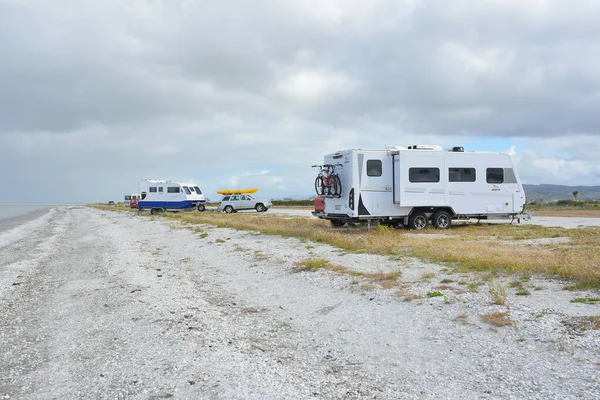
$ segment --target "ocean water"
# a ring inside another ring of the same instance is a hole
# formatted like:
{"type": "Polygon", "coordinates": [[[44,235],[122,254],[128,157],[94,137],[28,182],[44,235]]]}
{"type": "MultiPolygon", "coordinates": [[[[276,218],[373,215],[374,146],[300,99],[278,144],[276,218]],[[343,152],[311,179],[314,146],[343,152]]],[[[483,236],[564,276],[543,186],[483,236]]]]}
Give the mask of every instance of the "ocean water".
{"type": "Polygon", "coordinates": [[[24,216],[32,212],[40,210],[47,209],[52,207],[52,205],[30,204],[3,203],[2,203],[0,203],[0,221],[14,218],[24,216]]]}

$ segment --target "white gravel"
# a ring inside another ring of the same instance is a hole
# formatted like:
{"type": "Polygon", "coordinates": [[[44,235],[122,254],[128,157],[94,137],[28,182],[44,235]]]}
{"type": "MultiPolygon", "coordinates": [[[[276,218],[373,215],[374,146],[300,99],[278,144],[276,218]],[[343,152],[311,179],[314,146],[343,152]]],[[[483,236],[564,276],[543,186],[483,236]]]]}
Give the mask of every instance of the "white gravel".
{"type": "MultiPolygon", "coordinates": [[[[468,283],[480,280],[475,275],[453,274],[441,266],[412,259],[393,260],[382,256],[344,253],[330,246],[250,232],[204,227],[201,232],[190,231],[175,223],[143,216],[74,207],[56,209],[45,217],[0,234],[0,399],[153,399],[170,397],[180,399],[344,399],[348,398],[413,399],[596,399],[600,398],[600,330],[591,329],[590,316],[600,316],[600,304],[570,303],[575,297],[598,297],[598,293],[562,291],[565,282],[535,278],[526,283],[532,295],[518,297],[510,287],[506,306],[492,305],[485,285],[476,293],[466,291],[468,283]],[[401,271],[400,288],[374,288],[361,278],[330,272],[296,272],[296,262],[316,256],[357,271],[370,272],[401,271]],[[507,311],[515,325],[498,328],[482,322],[482,316],[494,311],[507,311]],[[405,301],[394,292],[400,289],[404,294],[424,295],[437,290],[445,296],[405,301]],[[454,281],[440,288],[442,278],[454,281]]],[[[498,282],[510,282],[499,276],[498,282]]]]}

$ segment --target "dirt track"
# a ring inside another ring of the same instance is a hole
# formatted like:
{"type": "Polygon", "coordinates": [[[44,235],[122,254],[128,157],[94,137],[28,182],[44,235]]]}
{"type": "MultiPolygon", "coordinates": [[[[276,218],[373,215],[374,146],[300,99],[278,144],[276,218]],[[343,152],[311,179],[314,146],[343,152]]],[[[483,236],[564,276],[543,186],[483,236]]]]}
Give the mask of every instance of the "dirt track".
{"type": "Polygon", "coordinates": [[[227,229],[206,229],[207,237],[150,218],[74,207],[57,209],[42,219],[0,235],[0,398],[36,399],[193,398],[253,399],[278,398],[516,398],[597,398],[600,391],[600,331],[588,328],[586,316],[600,315],[600,305],[572,304],[558,282],[538,281],[547,288],[526,299],[511,298],[510,316],[517,322],[514,327],[495,328],[480,321],[483,314],[504,309],[491,305],[485,293],[463,293],[405,303],[390,290],[364,288],[351,277],[325,272],[294,272],[296,261],[317,255],[363,271],[389,271],[401,268],[407,289],[424,294],[437,284],[418,281],[422,271],[437,271],[439,267],[412,260],[401,263],[377,256],[339,253],[327,246],[227,229]]]}

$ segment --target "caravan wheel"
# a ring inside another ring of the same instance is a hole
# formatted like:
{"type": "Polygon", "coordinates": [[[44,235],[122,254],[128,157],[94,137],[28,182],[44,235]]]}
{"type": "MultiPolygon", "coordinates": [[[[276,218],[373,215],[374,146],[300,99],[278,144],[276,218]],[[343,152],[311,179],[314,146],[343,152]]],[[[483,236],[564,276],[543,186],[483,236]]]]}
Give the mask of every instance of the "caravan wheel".
{"type": "Polygon", "coordinates": [[[409,229],[421,230],[426,228],[428,221],[427,215],[423,212],[416,211],[409,218],[409,229]]]}
{"type": "Polygon", "coordinates": [[[432,225],[437,229],[447,229],[450,227],[451,223],[451,217],[449,213],[445,211],[441,210],[435,213],[432,219],[432,225]]]}
{"type": "Polygon", "coordinates": [[[199,203],[197,206],[197,210],[200,212],[206,211],[204,210],[206,209],[204,204],[199,203]]]}
{"type": "Polygon", "coordinates": [[[337,227],[343,227],[346,223],[347,222],[341,219],[331,219],[330,222],[332,226],[337,227]]]}
{"type": "Polygon", "coordinates": [[[158,213],[159,211],[159,209],[155,208],[151,208],[150,211],[151,214],[154,215],[158,213]]]}

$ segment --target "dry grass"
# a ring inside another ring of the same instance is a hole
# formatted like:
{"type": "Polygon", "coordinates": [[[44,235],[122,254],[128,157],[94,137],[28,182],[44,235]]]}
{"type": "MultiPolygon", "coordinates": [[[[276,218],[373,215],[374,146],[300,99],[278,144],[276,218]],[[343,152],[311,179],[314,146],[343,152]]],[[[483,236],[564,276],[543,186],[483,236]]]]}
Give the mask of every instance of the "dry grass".
{"type": "Polygon", "coordinates": [[[344,266],[331,263],[321,258],[310,258],[296,263],[295,271],[299,272],[306,271],[317,271],[323,269],[339,273],[347,274],[354,277],[360,277],[369,281],[368,285],[375,287],[374,284],[376,284],[383,288],[389,289],[390,288],[397,287],[399,284],[397,280],[401,275],[400,271],[398,271],[387,273],[380,272],[376,273],[365,273],[351,270],[344,266]]]}
{"type": "Polygon", "coordinates": [[[493,325],[497,327],[501,327],[515,324],[514,321],[510,320],[507,316],[508,312],[493,312],[482,317],[482,320],[486,323],[493,325]]]}
{"type": "Polygon", "coordinates": [[[600,218],[600,210],[542,210],[536,211],[534,215],[539,216],[547,216],[568,217],[583,217],[596,218],[600,218]]]}
{"type": "MultiPolygon", "coordinates": [[[[578,288],[600,288],[600,254],[597,250],[600,246],[600,228],[567,229],[515,224],[478,224],[456,225],[446,232],[427,228],[423,233],[407,235],[407,231],[381,228],[369,231],[364,227],[342,228],[332,228],[328,221],[305,217],[292,217],[269,214],[233,214],[188,212],[163,214],[160,218],[174,219],[193,224],[205,224],[306,239],[335,246],[350,252],[364,252],[397,256],[412,256],[435,262],[446,262],[458,269],[484,271],[504,271],[527,274],[541,273],[573,280],[578,288]],[[568,237],[571,242],[559,244],[518,245],[523,239],[568,237]],[[434,233],[436,237],[426,237],[434,233]]],[[[99,206],[98,208],[113,211],[119,207],[99,206]]]]}

